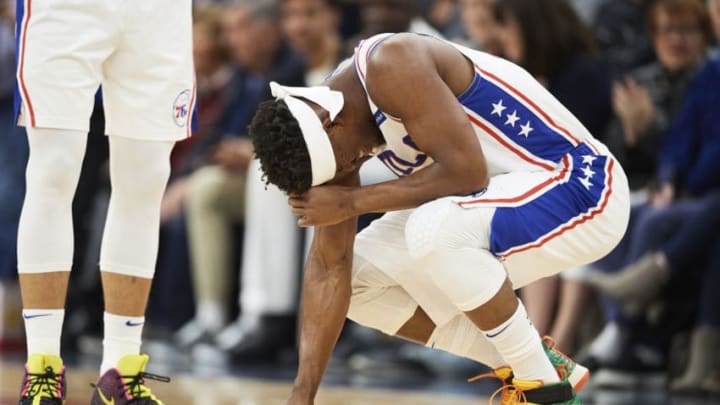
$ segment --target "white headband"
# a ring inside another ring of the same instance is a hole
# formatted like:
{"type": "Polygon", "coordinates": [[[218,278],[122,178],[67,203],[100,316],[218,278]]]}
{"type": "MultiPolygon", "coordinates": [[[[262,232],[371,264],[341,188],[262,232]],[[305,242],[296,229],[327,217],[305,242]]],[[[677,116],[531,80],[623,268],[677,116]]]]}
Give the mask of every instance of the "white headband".
{"type": "Polygon", "coordinates": [[[328,136],[319,117],[312,108],[298,97],[304,98],[317,104],[329,112],[330,119],[334,120],[343,108],[344,104],[344,98],[341,92],[332,90],[327,86],[305,87],[286,87],[274,82],[270,82],[271,93],[276,99],[285,101],[291,113],[298,122],[310,156],[312,175],[312,186],[320,185],[332,179],[336,172],[336,162],[334,153],[328,136]]]}

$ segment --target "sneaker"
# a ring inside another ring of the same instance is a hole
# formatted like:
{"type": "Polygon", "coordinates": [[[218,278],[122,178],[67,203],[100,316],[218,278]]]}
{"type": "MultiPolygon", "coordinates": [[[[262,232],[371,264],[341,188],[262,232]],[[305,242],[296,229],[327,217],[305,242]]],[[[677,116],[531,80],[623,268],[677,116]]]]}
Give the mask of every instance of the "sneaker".
{"type": "Polygon", "coordinates": [[[95,390],[90,405],[124,405],[128,404],[139,405],[165,405],[158,398],[153,395],[149,388],[145,386],[145,378],[169,383],[170,378],[149,374],[144,371],[150,356],[146,355],[127,355],[120,359],[116,368],[109,370],[101,376],[97,383],[93,386],[95,390]]]}
{"type": "Polygon", "coordinates": [[[508,392],[508,400],[501,405],[582,405],[582,401],[576,394],[569,382],[565,379],[559,383],[548,384],[544,384],[540,381],[529,381],[513,379],[512,385],[503,387],[499,390],[493,396],[502,390],[504,398],[508,392]]]}
{"type": "MultiPolygon", "coordinates": [[[[555,348],[555,344],[551,337],[545,336],[543,339],[543,346],[547,356],[561,378],[567,375],[567,379],[576,393],[581,391],[590,378],[590,371],[585,367],[577,363],[555,348]]],[[[486,373],[470,378],[467,382],[473,382],[484,378],[493,377],[499,379],[503,385],[511,385],[513,376],[512,369],[508,366],[504,366],[486,373]]]]}
{"type": "Polygon", "coordinates": [[[577,363],[555,348],[555,344],[552,338],[546,335],[542,340],[545,351],[553,366],[558,372],[561,378],[563,378],[563,374],[567,374],[567,379],[573,389],[576,393],[580,392],[588,381],[590,377],[590,371],[585,367],[577,363]]]}
{"type": "Polygon", "coordinates": [[[65,369],[61,358],[55,355],[37,354],[29,356],[28,361],[25,367],[25,375],[22,387],[20,400],[17,405],[65,405],[66,391],[65,369]]]}

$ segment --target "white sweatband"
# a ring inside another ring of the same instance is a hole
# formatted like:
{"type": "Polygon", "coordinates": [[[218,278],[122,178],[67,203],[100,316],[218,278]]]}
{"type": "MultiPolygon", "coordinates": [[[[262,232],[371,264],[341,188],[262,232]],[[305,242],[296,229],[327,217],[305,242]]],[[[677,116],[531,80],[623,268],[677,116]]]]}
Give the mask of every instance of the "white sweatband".
{"type": "Polygon", "coordinates": [[[336,162],[334,152],[327,133],[320,119],[313,109],[306,103],[298,98],[299,97],[307,99],[319,105],[329,112],[330,119],[334,120],[344,106],[344,99],[341,92],[331,90],[326,86],[306,87],[290,87],[282,86],[275,82],[271,82],[270,86],[273,95],[276,99],[285,101],[291,113],[298,122],[311,159],[312,181],[312,186],[320,185],[332,179],[336,172],[336,162]]]}

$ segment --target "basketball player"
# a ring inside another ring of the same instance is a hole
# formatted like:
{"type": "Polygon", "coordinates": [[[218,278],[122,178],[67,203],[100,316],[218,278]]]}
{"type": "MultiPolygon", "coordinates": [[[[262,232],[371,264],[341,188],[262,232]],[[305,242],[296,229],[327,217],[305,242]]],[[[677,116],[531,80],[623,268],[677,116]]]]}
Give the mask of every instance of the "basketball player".
{"type": "Polygon", "coordinates": [[[298,372],[289,404],[312,404],[346,315],[352,320],[396,336],[473,359],[496,369],[491,375],[503,380],[503,403],[580,404],[576,393],[588,377],[588,370],[566,358],[541,339],[513,290],[546,276],[602,257],[618,243],[626,228],[629,212],[628,189],[625,173],[609,152],[555,99],[525,71],[510,62],[448,42],[413,34],[379,34],[360,43],[351,61],[344,62],[327,81],[328,87],[292,88],[271,84],[276,100],[261,105],[249,129],[267,181],[285,190],[301,227],[317,227],[304,278],[304,296],[298,372]],[[402,178],[359,188],[358,168],[374,154],[402,178]],[[356,236],[356,216],[366,212],[389,212],[356,236]]]}
{"type": "Polygon", "coordinates": [[[17,70],[19,122],[26,126],[31,154],[27,168],[27,190],[19,226],[18,265],[27,337],[28,360],[19,405],[45,405],[64,404],[67,396],[64,368],[60,355],[60,340],[68,278],[73,256],[71,205],[85,151],[89,117],[98,86],[102,85],[107,131],[109,138],[112,191],[102,244],[100,264],[105,301],[103,355],[100,378],[94,391],[91,404],[162,404],[145,385],[145,378],[158,378],[144,372],[149,358],[139,352],[145,311],[157,255],[160,203],[170,171],[169,158],[175,142],[191,135],[190,125],[195,96],[191,38],[191,0],[128,1],[90,0],[19,0],[17,13],[18,65],[17,70]]]}

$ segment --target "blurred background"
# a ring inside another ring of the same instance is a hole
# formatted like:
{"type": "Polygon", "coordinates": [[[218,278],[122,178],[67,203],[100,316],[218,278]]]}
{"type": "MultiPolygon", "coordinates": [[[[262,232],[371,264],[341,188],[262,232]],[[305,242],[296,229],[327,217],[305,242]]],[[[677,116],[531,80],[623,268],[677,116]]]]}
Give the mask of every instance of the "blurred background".
{"type": "MultiPolygon", "coordinates": [[[[624,241],[603,260],[536,283],[519,292],[539,333],[552,335],[559,348],[593,369],[592,385],[586,393],[588,404],[720,404],[720,119],[720,0],[265,0],[209,1],[195,1],[194,52],[198,89],[199,126],[191,139],[176,144],[172,159],[173,173],[163,203],[159,258],[147,318],[144,347],[162,372],[249,376],[286,380],[294,377],[297,316],[303,257],[310,237],[298,228],[281,192],[264,184],[245,130],[258,103],[270,97],[267,83],[272,80],[295,86],[320,84],[339,62],[351,55],[358,40],[382,32],[417,32],[441,37],[512,60],[527,69],[600,140],[608,145],[628,173],[633,196],[631,223],[624,241]]],[[[74,201],[75,253],[63,337],[63,353],[71,364],[96,364],[101,354],[102,302],[98,264],[100,241],[110,190],[102,104],[98,102],[93,112],[83,173],[74,201]]],[[[24,131],[12,123],[14,80],[14,1],[0,0],[0,360],[23,362],[24,341],[16,265],[16,231],[24,193],[24,171],[28,152],[24,131]]],[[[408,388],[473,394],[492,392],[490,385],[463,382],[483,370],[475,363],[396,340],[347,322],[327,376],[330,383],[408,388]]],[[[369,161],[361,174],[365,184],[393,178],[377,161],[369,161]]],[[[361,219],[361,228],[376,218],[368,216],[361,219]]]]}

